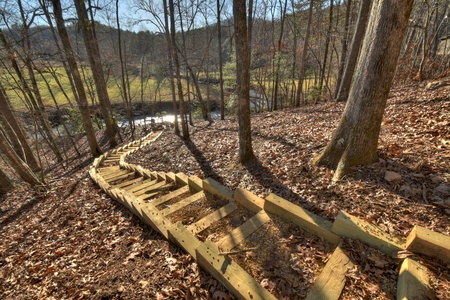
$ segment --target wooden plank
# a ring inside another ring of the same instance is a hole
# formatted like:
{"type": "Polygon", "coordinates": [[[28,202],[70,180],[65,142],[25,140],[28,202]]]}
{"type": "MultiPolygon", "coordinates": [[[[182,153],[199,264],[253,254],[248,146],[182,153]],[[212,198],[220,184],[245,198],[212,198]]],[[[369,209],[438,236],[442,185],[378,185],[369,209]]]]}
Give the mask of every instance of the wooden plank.
{"type": "Polygon", "coordinates": [[[169,182],[175,182],[176,180],[175,173],[171,172],[167,172],[169,173],[166,173],[166,181],[169,182]]]}
{"type": "Polygon", "coordinates": [[[105,174],[101,174],[101,175],[105,180],[109,180],[111,178],[115,178],[113,177],[119,176],[130,173],[130,171],[128,170],[114,170],[116,171],[112,171],[105,174]]]}
{"type": "Polygon", "coordinates": [[[266,197],[266,201],[264,207],[266,211],[279,216],[284,219],[292,222],[302,228],[329,242],[337,245],[341,242],[341,238],[337,235],[331,232],[332,224],[331,222],[306,210],[301,207],[290,202],[272,193],[266,197]]]}
{"type": "Polygon", "coordinates": [[[223,185],[213,179],[209,178],[208,178],[203,181],[203,186],[204,190],[212,194],[216,195],[229,201],[234,201],[233,196],[233,191],[229,189],[223,185]]]}
{"type": "Polygon", "coordinates": [[[359,240],[384,252],[389,255],[396,251],[405,250],[405,243],[399,239],[390,236],[379,228],[369,223],[359,219],[343,211],[340,211],[332,226],[332,232],[341,236],[359,239],[359,240]]]}
{"type": "Polygon", "coordinates": [[[111,183],[115,181],[120,180],[132,178],[134,178],[135,174],[134,172],[130,172],[128,173],[114,177],[110,178],[106,180],[109,183],[111,183]]]}
{"type": "Polygon", "coordinates": [[[159,181],[152,179],[147,179],[143,181],[140,184],[128,187],[122,188],[125,190],[134,193],[132,192],[136,192],[145,188],[153,185],[157,183],[159,181]]]}
{"type": "Polygon", "coordinates": [[[237,207],[235,203],[231,202],[217,210],[199,220],[188,227],[188,230],[194,234],[198,233],[208,228],[212,223],[216,222],[225,217],[232,212],[237,209],[237,207]]]}
{"type": "Polygon", "coordinates": [[[181,195],[189,192],[189,186],[185,185],[187,186],[185,186],[167,194],[156,199],[151,202],[155,207],[166,202],[175,198],[181,195]]]}
{"type": "Polygon", "coordinates": [[[148,224],[149,225],[156,231],[160,233],[167,239],[169,238],[168,232],[168,228],[170,228],[172,224],[168,219],[164,217],[156,207],[151,203],[146,203],[142,205],[141,206],[141,211],[143,218],[144,223],[148,224]]]}
{"type": "Polygon", "coordinates": [[[189,177],[188,178],[188,185],[193,189],[196,191],[202,191],[203,189],[203,180],[196,176],[191,176],[189,177]]]}
{"type": "Polygon", "coordinates": [[[450,237],[427,229],[419,226],[415,226],[407,238],[406,245],[406,249],[413,252],[423,254],[428,256],[437,258],[445,262],[450,262],[450,237]]]}
{"type": "Polygon", "coordinates": [[[208,271],[211,274],[239,299],[266,300],[275,300],[276,298],[261,286],[258,282],[236,263],[231,260],[227,255],[220,255],[216,245],[210,241],[207,241],[196,248],[196,253],[197,261],[201,267],[208,271]]]}
{"type": "Polygon", "coordinates": [[[236,228],[231,232],[223,237],[217,244],[223,252],[228,252],[241,242],[247,237],[263,225],[269,221],[270,221],[270,217],[266,213],[265,211],[261,210],[261,211],[237,228],[236,228]]]}
{"type": "Polygon", "coordinates": [[[182,173],[177,173],[175,177],[176,179],[176,183],[181,186],[188,185],[188,176],[186,174],[182,173]]]}
{"type": "Polygon", "coordinates": [[[164,181],[162,181],[150,186],[133,193],[137,197],[138,197],[142,195],[149,193],[147,192],[152,192],[156,191],[161,192],[165,190],[169,189],[173,187],[173,184],[168,184],[164,181]]]}
{"type": "Polygon", "coordinates": [[[116,171],[120,169],[120,166],[111,166],[109,167],[105,167],[97,168],[97,172],[101,174],[104,174],[116,171]]]}
{"type": "Polygon", "coordinates": [[[305,300],[325,299],[330,300],[338,300],[345,285],[346,278],[345,275],[349,269],[350,269],[354,266],[350,259],[339,245],[335,250],[317,279],[314,285],[309,292],[305,300]]]}
{"type": "Polygon", "coordinates": [[[131,192],[137,197],[138,197],[145,194],[145,193],[160,189],[163,190],[172,187],[173,185],[164,181],[159,181],[161,182],[156,182],[155,184],[149,185],[141,189],[131,192]]]}
{"type": "Polygon", "coordinates": [[[153,197],[156,196],[161,193],[161,191],[157,191],[155,192],[149,193],[142,195],[138,197],[140,200],[144,200],[143,201],[153,197]]]}
{"type": "Polygon", "coordinates": [[[165,216],[169,215],[182,208],[188,205],[205,197],[205,193],[202,191],[194,194],[180,201],[173,204],[169,207],[161,210],[161,213],[165,216]]]}
{"type": "Polygon", "coordinates": [[[158,172],[157,175],[157,179],[162,180],[160,181],[165,181],[166,177],[165,173],[163,172],[158,172]]]}
{"type": "Polygon", "coordinates": [[[244,189],[238,188],[234,191],[234,198],[237,202],[241,204],[248,209],[256,213],[257,213],[264,208],[264,204],[265,200],[244,189]]]}
{"type": "Polygon", "coordinates": [[[137,178],[122,182],[122,183],[113,186],[116,188],[122,188],[136,184],[139,182],[141,182],[145,179],[142,177],[138,177],[140,178],[137,178]]]}
{"type": "Polygon", "coordinates": [[[178,245],[188,253],[196,260],[196,249],[203,243],[197,239],[181,222],[177,222],[168,228],[169,239],[178,245]]]}
{"type": "Polygon", "coordinates": [[[428,271],[427,268],[412,259],[406,258],[403,262],[401,266],[398,278],[397,287],[397,295],[396,299],[402,300],[425,299],[436,299],[436,295],[435,295],[433,290],[429,283],[428,271]]]}

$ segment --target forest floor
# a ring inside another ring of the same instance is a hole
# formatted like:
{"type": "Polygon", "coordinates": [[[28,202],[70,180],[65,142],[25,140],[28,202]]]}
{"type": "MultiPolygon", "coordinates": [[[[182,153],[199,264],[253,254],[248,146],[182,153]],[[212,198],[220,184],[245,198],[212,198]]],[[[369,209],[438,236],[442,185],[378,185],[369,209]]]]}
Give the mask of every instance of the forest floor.
{"type": "MultiPolygon", "coordinates": [[[[205,178],[210,177],[231,188],[245,188],[262,197],[274,193],[330,220],[342,209],[395,235],[407,236],[415,224],[450,236],[450,97],[450,88],[445,86],[430,90],[416,84],[392,89],[383,120],[379,144],[379,161],[369,166],[356,168],[339,183],[331,183],[333,170],[311,166],[311,160],[325,146],[337,124],[344,105],[329,102],[273,112],[252,115],[253,147],[258,160],[244,166],[237,163],[237,122],[233,117],[223,121],[216,120],[211,126],[199,121],[191,129],[191,142],[184,142],[169,129],[156,141],[129,157],[129,161],[155,171],[180,172],[205,178]]],[[[0,198],[0,298],[5,299],[201,299],[234,299],[214,278],[197,266],[193,260],[103,193],[87,175],[92,160],[86,152],[81,158],[75,158],[62,170],[47,154],[44,161],[50,165],[47,175],[47,189],[33,189],[23,184],[0,198]]],[[[357,266],[348,276],[342,299],[395,299],[397,273],[402,257],[391,257],[355,241],[347,240],[345,244],[357,266]]],[[[450,299],[450,267],[427,257],[415,257],[430,270],[431,284],[439,299],[450,299]]],[[[306,260],[315,254],[310,248],[299,254],[306,260]]],[[[78,144],[86,149],[85,139],[80,139],[78,144]]],[[[131,136],[124,131],[123,136],[129,141],[131,136]]]]}

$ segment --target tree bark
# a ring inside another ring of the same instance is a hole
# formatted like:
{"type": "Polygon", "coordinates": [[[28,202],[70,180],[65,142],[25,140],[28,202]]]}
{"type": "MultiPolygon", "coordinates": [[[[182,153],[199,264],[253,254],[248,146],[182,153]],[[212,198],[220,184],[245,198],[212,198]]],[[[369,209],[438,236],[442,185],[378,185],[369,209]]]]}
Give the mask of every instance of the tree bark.
{"type": "Polygon", "coordinates": [[[104,119],[106,130],[109,140],[110,147],[115,147],[117,144],[116,135],[117,131],[114,119],[113,120],[111,105],[108,93],[98,44],[94,33],[93,24],[89,21],[86,7],[83,0],[74,0],[77,13],[83,34],[83,36],[90,64],[92,73],[100,104],[101,111],[104,119]]]}
{"type": "Polygon", "coordinates": [[[251,129],[250,110],[250,96],[249,92],[250,88],[250,57],[249,52],[246,13],[246,0],[234,0],[233,5],[234,22],[236,45],[236,70],[237,74],[236,78],[237,92],[239,104],[238,118],[239,132],[239,163],[245,163],[255,158],[252,147],[251,129]]]}
{"type": "Polygon", "coordinates": [[[224,94],[223,73],[223,68],[222,47],[222,38],[221,17],[221,12],[223,7],[223,3],[221,6],[220,1],[221,0],[217,0],[217,26],[218,30],[217,34],[218,40],[218,48],[219,70],[219,74],[220,96],[220,116],[221,120],[224,120],[225,116],[225,107],[224,94]]]}
{"type": "Polygon", "coordinates": [[[13,187],[13,185],[11,181],[4,172],[0,169],[0,194],[5,193],[12,189],[13,187]]]}
{"type": "Polygon", "coordinates": [[[310,0],[308,16],[308,20],[306,32],[304,42],[303,50],[300,64],[299,77],[298,85],[296,93],[296,97],[295,106],[299,108],[303,90],[303,83],[305,75],[306,67],[306,63],[308,47],[309,39],[311,28],[312,19],[313,11],[313,6],[314,0],[310,0]]]}
{"type": "Polygon", "coordinates": [[[346,61],[348,49],[349,23],[350,25],[350,14],[351,10],[352,0],[347,0],[347,5],[345,19],[344,32],[342,40],[342,44],[341,55],[339,64],[338,73],[336,81],[336,85],[334,97],[336,98],[339,91],[340,83],[341,83],[346,61]]]}
{"type": "Polygon", "coordinates": [[[19,156],[29,165],[33,172],[38,172],[42,170],[31,148],[28,143],[26,136],[22,128],[12,110],[6,94],[4,90],[3,86],[0,81],[0,124],[5,128],[6,132],[10,131],[11,133],[9,135],[16,153],[19,153],[19,156]]]}
{"type": "Polygon", "coordinates": [[[52,0],[53,10],[59,35],[63,46],[68,65],[68,69],[73,79],[75,88],[74,95],[76,95],[76,99],[82,118],[83,124],[90,149],[92,155],[95,157],[99,156],[102,152],[95,136],[95,131],[92,124],[87,98],[82,79],[78,69],[78,66],[70,42],[63,18],[60,0],[52,0]]]}
{"type": "Polygon", "coordinates": [[[414,0],[376,0],[373,5],[368,25],[368,29],[363,44],[355,75],[355,82],[352,86],[347,104],[340,121],[339,125],[325,149],[314,159],[313,164],[323,165],[336,169],[333,179],[335,181],[340,180],[348,172],[351,167],[373,163],[377,160],[377,148],[382,118],[395,71],[404,36],[414,0]]]}
{"type": "Polygon", "coordinates": [[[355,68],[358,60],[361,44],[363,40],[370,9],[372,0],[362,0],[360,6],[356,28],[353,38],[350,52],[339,89],[336,98],[336,102],[344,102],[347,100],[352,82],[355,68]]]}
{"type": "Polygon", "coordinates": [[[0,150],[8,159],[10,163],[13,168],[25,182],[27,182],[32,185],[37,185],[42,183],[39,180],[27,164],[16,154],[14,150],[8,142],[7,139],[2,130],[0,130],[0,150]]]}

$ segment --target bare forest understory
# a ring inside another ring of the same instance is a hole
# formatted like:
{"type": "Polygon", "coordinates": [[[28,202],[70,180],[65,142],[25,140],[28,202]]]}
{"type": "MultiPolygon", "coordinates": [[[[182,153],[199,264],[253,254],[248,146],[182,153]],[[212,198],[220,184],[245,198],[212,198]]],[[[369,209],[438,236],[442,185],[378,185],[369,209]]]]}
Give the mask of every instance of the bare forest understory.
{"type": "MultiPolygon", "coordinates": [[[[393,235],[407,236],[415,224],[450,236],[450,92],[450,87],[443,86],[427,91],[424,85],[412,85],[392,89],[383,122],[379,146],[379,162],[366,167],[355,168],[349,176],[337,184],[331,184],[333,170],[311,166],[311,160],[325,146],[337,124],[344,104],[322,103],[299,108],[259,114],[252,116],[253,144],[257,160],[245,166],[237,164],[237,121],[233,118],[223,121],[216,120],[212,125],[198,121],[191,128],[191,142],[184,142],[168,128],[156,142],[129,157],[128,161],[156,171],[180,172],[205,178],[210,177],[233,189],[238,187],[247,189],[263,198],[272,192],[330,220],[342,209],[379,227],[393,235]]],[[[77,142],[85,148],[85,157],[74,159],[63,170],[48,157],[44,161],[50,163],[47,189],[32,189],[24,184],[0,198],[0,299],[234,299],[212,276],[199,268],[192,259],[103,193],[88,176],[89,167],[93,160],[89,157],[85,140],[81,139],[77,142]]],[[[277,262],[268,257],[269,267],[260,283],[283,299],[301,298],[313,283],[332,251],[323,242],[294,228],[281,228],[280,239],[290,241],[287,252],[291,257],[289,268],[299,277],[291,281],[278,272],[277,262]]],[[[357,265],[348,275],[342,299],[395,299],[397,275],[402,256],[398,255],[391,257],[356,241],[346,239],[344,247],[357,265]]],[[[415,257],[430,270],[431,284],[439,299],[450,299],[450,267],[441,262],[425,257],[415,257]]],[[[256,251],[235,255],[238,261],[258,261],[260,254],[256,251]]],[[[258,264],[247,263],[249,273],[258,272],[258,264]]],[[[244,247],[255,247],[252,239],[244,247]]],[[[144,136],[146,132],[141,128],[137,134],[144,136]]]]}

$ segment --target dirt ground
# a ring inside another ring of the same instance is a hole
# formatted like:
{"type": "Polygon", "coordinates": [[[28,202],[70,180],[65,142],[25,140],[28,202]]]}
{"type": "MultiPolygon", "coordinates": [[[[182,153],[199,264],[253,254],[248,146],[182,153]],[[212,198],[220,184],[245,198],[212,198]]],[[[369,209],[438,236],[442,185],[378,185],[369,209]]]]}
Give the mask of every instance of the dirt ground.
{"type": "MultiPolygon", "coordinates": [[[[262,197],[274,193],[330,220],[342,209],[394,235],[407,236],[415,224],[450,236],[450,89],[445,86],[432,91],[413,85],[394,89],[391,93],[382,126],[379,147],[379,161],[369,166],[357,168],[339,183],[330,183],[334,171],[310,165],[311,160],[325,146],[338,122],[344,104],[324,103],[287,110],[257,114],[252,117],[253,143],[257,161],[244,166],[237,163],[237,121],[231,117],[223,121],[217,120],[211,125],[198,121],[190,128],[191,142],[184,142],[169,129],[154,143],[136,153],[127,160],[155,171],[182,172],[204,178],[210,177],[231,188],[245,188],[262,197]],[[390,180],[388,171],[400,176],[398,180],[390,180]]],[[[169,243],[125,209],[102,193],[87,176],[92,161],[86,153],[82,158],[73,159],[64,169],[58,168],[48,154],[44,160],[49,166],[47,189],[33,189],[21,183],[16,190],[0,197],[0,298],[5,299],[226,299],[233,298],[216,280],[200,269],[194,261],[177,247],[169,243]]],[[[343,299],[394,299],[400,258],[387,256],[356,241],[345,240],[345,248],[357,265],[347,276],[343,299]]],[[[430,271],[431,283],[439,299],[450,299],[450,269],[448,265],[425,257],[417,257],[430,271]]],[[[315,259],[313,263],[322,266],[308,242],[302,241],[292,254],[291,265],[305,283],[315,276],[304,267],[304,260],[315,259]]],[[[261,278],[261,283],[270,290],[282,277],[273,272],[271,279],[261,278]]],[[[318,248],[317,255],[326,261],[326,251],[318,248]]],[[[296,282],[294,288],[305,286],[304,282],[296,282]]],[[[86,148],[85,140],[79,139],[79,145],[86,148]]],[[[125,142],[132,138],[124,132],[125,142]]],[[[251,239],[243,248],[253,246],[251,239]]],[[[291,238],[282,233],[280,238],[291,238]]],[[[241,260],[249,259],[244,253],[241,260]]]]}

